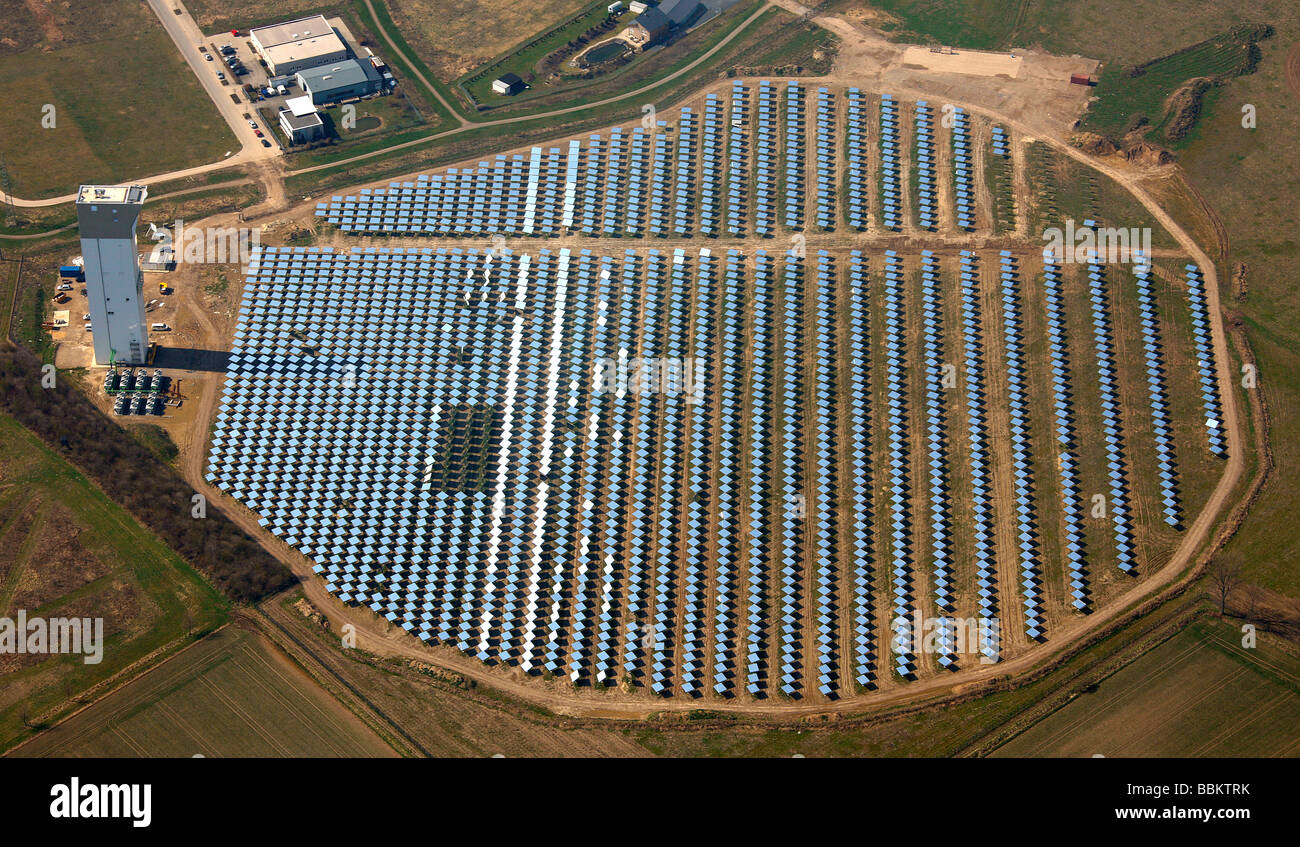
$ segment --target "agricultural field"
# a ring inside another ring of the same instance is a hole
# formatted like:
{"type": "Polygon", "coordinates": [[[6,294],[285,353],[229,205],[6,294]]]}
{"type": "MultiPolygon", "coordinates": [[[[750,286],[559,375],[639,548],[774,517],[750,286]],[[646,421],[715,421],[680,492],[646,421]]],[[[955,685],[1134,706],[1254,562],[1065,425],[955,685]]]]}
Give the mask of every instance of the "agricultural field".
{"type": "Polygon", "coordinates": [[[319,686],[275,646],[254,631],[227,626],[13,752],[16,756],[94,758],[123,757],[391,757],[393,750],[319,686]]]}
{"type": "Polygon", "coordinates": [[[71,191],[84,182],[111,183],[214,161],[234,146],[235,138],[146,4],[125,0],[99,0],[95,16],[85,14],[82,5],[5,3],[22,7],[15,19],[20,29],[4,43],[10,48],[0,52],[0,90],[5,91],[7,119],[0,123],[0,150],[15,196],[34,199],[71,191]],[[30,26],[21,25],[38,4],[43,13],[30,26]],[[53,128],[45,128],[41,120],[53,106],[53,128]]]}
{"type": "Polygon", "coordinates": [[[318,13],[332,16],[342,4],[337,0],[278,0],[273,4],[268,4],[262,0],[186,0],[186,8],[204,33],[227,31],[234,29],[243,30],[318,13]]]}
{"type": "Polygon", "coordinates": [[[226,601],[191,568],[63,460],[10,417],[0,416],[0,573],[0,615],[13,619],[21,609],[30,617],[103,617],[103,662],[86,665],[78,655],[5,655],[0,658],[0,746],[7,747],[81,702],[88,692],[145,658],[157,659],[226,620],[226,601]]]}
{"type": "Polygon", "coordinates": [[[1205,621],[1185,630],[1110,677],[1080,693],[1066,705],[995,751],[994,756],[1027,757],[1049,756],[1086,757],[1099,754],[1109,757],[1297,757],[1300,749],[1294,728],[1300,723],[1300,663],[1292,649],[1267,640],[1248,650],[1241,645],[1242,631],[1227,622],[1205,621]]]}
{"type": "Polygon", "coordinates": [[[587,698],[658,695],[760,702],[849,700],[1017,657],[1086,628],[1087,614],[1130,599],[1167,565],[1222,474],[1224,449],[1213,393],[1196,386],[1206,329],[1186,255],[1166,233],[1153,233],[1149,275],[1119,261],[1044,266],[1042,241],[994,214],[995,193],[1007,212],[1056,222],[1150,225],[1107,177],[1072,172],[1055,147],[1042,157],[1016,133],[961,113],[953,127],[924,126],[918,103],[794,81],[738,80],[639,125],[497,156],[317,205],[339,246],[353,236],[384,236],[388,250],[268,250],[250,271],[244,323],[213,440],[207,479],[267,519],[269,528],[312,559],[328,587],[344,602],[368,608],[426,642],[518,669],[587,698]],[[986,184],[988,159],[1034,173],[1025,186],[986,184]],[[939,626],[934,644],[894,639],[912,625],[939,626]],[[412,322],[442,329],[426,343],[407,345],[412,322]],[[602,389],[613,360],[635,388],[602,389]],[[510,250],[485,254],[477,244],[497,232],[510,250]],[[336,373],[366,408],[340,399],[336,373]],[[405,471],[388,472],[400,444],[405,471]],[[287,356],[273,374],[258,363],[287,356]]]}
{"type": "Polygon", "coordinates": [[[584,0],[546,0],[540,3],[522,4],[496,0],[385,0],[393,19],[408,42],[414,47],[440,80],[450,83],[497,56],[509,52],[594,5],[584,0]]]}

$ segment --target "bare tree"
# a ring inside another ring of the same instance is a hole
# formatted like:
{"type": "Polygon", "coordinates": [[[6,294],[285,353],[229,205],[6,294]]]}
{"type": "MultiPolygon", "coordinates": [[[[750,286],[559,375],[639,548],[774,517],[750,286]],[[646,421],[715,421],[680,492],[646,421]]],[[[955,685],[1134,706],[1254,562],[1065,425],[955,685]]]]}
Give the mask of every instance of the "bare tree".
{"type": "Polygon", "coordinates": [[[1258,623],[1265,623],[1267,610],[1264,604],[1263,590],[1257,585],[1245,585],[1240,593],[1244,595],[1243,616],[1246,620],[1258,623]]]}
{"type": "Polygon", "coordinates": [[[1242,581],[1241,575],[1242,567],[1240,561],[1232,558],[1218,557],[1209,564],[1208,573],[1211,594],[1217,603],[1220,615],[1225,615],[1228,602],[1231,596],[1242,581]]]}

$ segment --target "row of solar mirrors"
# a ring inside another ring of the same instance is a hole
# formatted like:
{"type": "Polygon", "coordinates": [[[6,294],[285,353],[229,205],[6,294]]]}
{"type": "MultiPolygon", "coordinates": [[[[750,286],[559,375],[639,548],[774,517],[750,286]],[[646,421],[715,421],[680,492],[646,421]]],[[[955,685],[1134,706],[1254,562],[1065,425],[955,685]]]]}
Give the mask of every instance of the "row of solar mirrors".
{"type": "MultiPolygon", "coordinates": [[[[842,221],[855,230],[868,228],[870,197],[867,96],[857,87],[841,92],[818,86],[810,128],[807,87],[792,80],[782,87],[763,80],[754,89],[737,79],[729,96],[707,94],[702,114],[686,106],[673,122],[661,120],[568,141],[565,146],[535,147],[526,152],[498,155],[473,167],[454,168],[319,203],[315,213],[347,233],[460,237],[580,235],[594,237],[776,236],[779,226],[798,232],[810,224],[831,231],[842,221]],[[842,176],[847,176],[842,205],[835,187],[842,176]],[[842,148],[845,172],[840,174],[838,153],[842,148]]],[[[882,227],[901,230],[905,216],[899,103],[890,94],[880,97],[879,194],[882,227]]],[[[919,100],[915,110],[916,223],[932,231],[940,225],[934,106],[919,100]]],[[[970,117],[962,110],[945,105],[945,126],[950,125],[955,224],[968,232],[976,226],[970,117]]],[[[993,155],[1009,156],[1005,130],[995,126],[993,155]]]]}
{"type": "MultiPolygon", "coordinates": [[[[583,251],[501,257],[468,250],[369,248],[351,253],[267,248],[252,262],[212,447],[208,478],[255,510],[268,527],[310,557],[338,597],[366,606],[422,638],[454,645],[476,658],[596,683],[627,678],[660,694],[841,695],[843,680],[871,687],[883,666],[878,618],[906,621],[921,607],[922,584],[941,615],[959,610],[953,517],[968,516],[979,621],[997,622],[1004,602],[1018,602],[1026,638],[1046,636],[1036,471],[1059,476],[1071,602],[1080,612],[1090,608],[1070,366],[1066,351],[1059,267],[1046,260],[1043,271],[1057,456],[1032,460],[1026,378],[1025,300],[1019,263],[1009,250],[999,254],[999,299],[987,300],[976,254],[964,250],[957,262],[964,434],[948,432],[943,273],[934,253],[921,254],[920,338],[914,338],[902,255],[884,253],[877,298],[864,254],[851,252],[844,282],[825,250],[809,263],[792,254],[743,253],[627,252],[621,261],[583,251]],[[592,366],[654,358],[702,360],[698,397],[685,391],[659,399],[633,389],[599,390],[592,366]],[[1009,447],[1011,500],[993,504],[994,455],[1002,438],[1009,447]],[[999,569],[998,519],[1012,524],[1019,570],[999,569]],[[1007,429],[990,434],[990,380],[1003,380],[1007,429]],[[990,374],[983,328],[1000,317],[1003,367],[990,374]],[[968,467],[970,503],[951,503],[948,483],[960,460],[968,467]],[[911,448],[921,434],[924,479],[912,480],[911,448]],[[872,421],[872,381],[879,379],[886,414],[872,421]],[[913,416],[911,379],[923,380],[924,413],[913,416]],[[929,490],[925,515],[913,515],[914,489],[929,490]],[[871,309],[880,307],[884,333],[873,335],[871,309]],[[888,502],[877,514],[877,485],[888,502]]],[[[1110,524],[1120,569],[1136,565],[1124,431],[1117,400],[1111,299],[1103,266],[1089,266],[1087,287],[1106,450],[1110,524]]],[[[917,674],[920,648],[894,631],[888,667],[904,678],[917,674]]],[[[1163,374],[1163,348],[1139,288],[1148,376],[1163,374]]],[[[958,629],[945,618],[936,634],[939,664],[959,666],[958,629]]],[[[981,622],[974,649],[990,662],[1002,655],[997,631],[981,622]]],[[[1164,406],[1164,381],[1148,382],[1153,411],[1164,406]]]]}

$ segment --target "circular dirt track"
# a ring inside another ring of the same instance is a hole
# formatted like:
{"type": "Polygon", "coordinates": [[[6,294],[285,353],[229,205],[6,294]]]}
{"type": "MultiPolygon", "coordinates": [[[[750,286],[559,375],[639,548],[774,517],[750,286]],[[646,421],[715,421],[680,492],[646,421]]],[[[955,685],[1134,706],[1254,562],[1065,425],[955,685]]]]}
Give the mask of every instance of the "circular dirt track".
{"type": "Polygon", "coordinates": [[[1285,77],[1287,85],[1293,94],[1300,98],[1300,41],[1292,46],[1288,53],[1285,62],[1285,77]]]}

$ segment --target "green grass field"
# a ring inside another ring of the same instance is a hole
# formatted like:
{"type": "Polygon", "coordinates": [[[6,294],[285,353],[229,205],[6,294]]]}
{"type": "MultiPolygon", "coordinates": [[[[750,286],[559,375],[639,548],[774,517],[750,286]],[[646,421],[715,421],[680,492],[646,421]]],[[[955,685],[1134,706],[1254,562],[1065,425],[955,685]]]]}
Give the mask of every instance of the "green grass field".
{"type": "Polygon", "coordinates": [[[16,751],[19,756],[104,757],[388,757],[395,753],[377,736],[264,639],[250,631],[226,627],[16,751]]]}
{"type": "MultiPolygon", "coordinates": [[[[1300,7],[1283,0],[1265,0],[1249,9],[1250,18],[1274,25],[1277,34],[1259,45],[1263,56],[1257,71],[1227,86],[1187,147],[1179,152],[1180,167],[1221,218],[1228,241],[1227,261],[1218,267],[1224,308],[1241,319],[1257,363],[1261,389],[1269,412],[1275,469],[1241,531],[1231,541],[1225,551],[1245,562],[1248,577],[1289,596],[1300,595],[1300,523],[1293,519],[1300,506],[1294,481],[1300,473],[1300,452],[1290,447],[1300,438],[1300,298],[1295,283],[1295,263],[1300,254],[1295,233],[1300,224],[1295,198],[1300,194],[1300,160],[1293,140],[1300,135],[1300,97],[1286,85],[1284,59],[1300,38],[1300,7]],[[1233,266],[1238,263],[1246,265],[1247,295],[1243,301],[1234,300],[1231,282],[1233,266]],[[1258,115],[1256,129],[1242,127],[1243,105],[1254,105],[1258,115]]],[[[1218,17],[1229,22],[1235,13],[1218,9],[1218,17]]],[[[1218,248],[1208,239],[1204,245],[1213,256],[1218,248]]]]}
{"type": "Polygon", "coordinates": [[[869,3],[859,0],[832,0],[826,7],[831,11],[851,16],[868,8],[877,15],[870,23],[900,41],[931,42],[977,49],[999,48],[1014,41],[1024,17],[1035,4],[1030,0],[873,0],[869,3]]]}
{"type": "Polygon", "coordinates": [[[114,22],[105,32],[67,30],[18,52],[0,55],[0,90],[5,98],[7,117],[0,125],[0,156],[7,167],[14,194],[31,200],[69,192],[85,182],[118,182],[214,161],[236,145],[235,138],[148,7],[126,0],[106,0],[98,13],[114,22]],[[41,123],[52,105],[54,126],[46,129],[41,123]]]}
{"type": "MultiPolygon", "coordinates": [[[[607,3],[598,2],[585,9],[565,24],[533,37],[533,43],[519,44],[508,53],[487,64],[481,66],[459,80],[479,103],[484,103],[502,99],[491,91],[492,82],[503,73],[515,72],[527,82],[537,70],[537,65],[548,55],[598,25],[608,17],[606,10],[607,3]]],[[[624,12],[625,23],[630,22],[631,15],[624,12]]],[[[613,35],[617,30],[612,28],[607,35],[613,35]]]]}
{"type": "Polygon", "coordinates": [[[1091,104],[1082,124],[1083,128],[1109,137],[1117,137],[1145,121],[1159,140],[1171,117],[1167,101],[1184,83],[1197,78],[1233,78],[1247,66],[1251,52],[1251,41],[1226,33],[1147,64],[1140,75],[1132,76],[1129,69],[1113,63],[1105,67],[1096,90],[1096,100],[1091,104]]]}
{"type": "Polygon", "coordinates": [[[1295,731],[1300,715],[1300,659],[1266,641],[1251,650],[1241,647],[1241,632],[1229,623],[1204,621],[1186,629],[1094,687],[1078,694],[1066,705],[995,751],[994,756],[1029,757],[1088,757],[1099,754],[1109,757],[1297,756],[1300,747],[1295,731]]]}
{"type": "Polygon", "coordinates": [[[11,617],[24,608],[31,617],[87,616],[104,618],[104,655],[100,664],[85,664],[80,656],[2,656],[0,660],[0,747],[6,747],[30,733],[32,728],[77,704],[67,702],[149,654],[174,650],[196,633],[210,630],[225,621],[228,605],[223,597],[177,556],[72,467],[10,417],[0,416],[0,583],[0,614],[11,617]]]}
{"type": "Polygon", "coordinates": [[[342,143],[357,139],[390,134],[423,125],[419,117],[400,94],[363,100],[355,104],[355,127],[344,127],[342,107],[337,105],[324,109],[327,125],[331,125],[342,143]]]}

